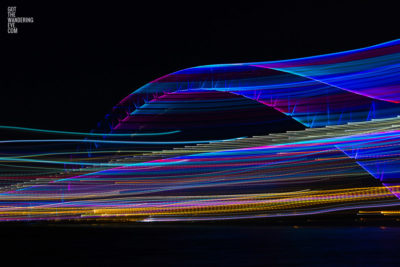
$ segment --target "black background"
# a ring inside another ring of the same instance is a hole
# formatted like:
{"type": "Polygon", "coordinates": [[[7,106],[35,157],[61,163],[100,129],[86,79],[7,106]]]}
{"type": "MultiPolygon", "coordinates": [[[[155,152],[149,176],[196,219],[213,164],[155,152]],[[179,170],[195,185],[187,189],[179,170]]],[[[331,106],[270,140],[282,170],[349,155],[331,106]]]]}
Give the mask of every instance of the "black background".
{"type": "Polygon", "coordinates": [[[7,1],[2,5],[0,26],[2,50],[1,64],[3,68],[0,81],[0,124],[62,130],[73,130],[88,131],[96,126],[117,102],[137,88],[158,77],[184,68],[206,64],[275,60],[307,56],[358,48],[392,40],[398,37],[398,11],[394,1],[385,3],[381,1],[345,1],[341,2],[317,1],[265,1],[261,4],[256,2],[242,1],[238,3],[224,2],[187,1],[183,3],[148,1],[143,2],[127,1],[131,4],[115,1],[85,3],[81,1],[7,1]],[[7,35],[7,6],[17,6],[17,16],[34,17],[34,24],[18,24],[18,35],[7,35]]]}
{"type": "MultiPolygon", "coordinates": [[[[1,75],[0,80],[0,124],[61,130],[90,131],[117,102],[137,88],[158,77],[187,67],[208,64],[274,60],[308,56],[364,47],[399,38],[399,12],[395,1],[265,1],[261,4],[244,0],[239,3],[225,2],[186,1],[186,3],[156,2],[112,1],[87,3],[69,0],[39,1],[9,1],[2,1],[0,12],[1,75]],[[18,35],[7,35],[7,6],[17,6],[17,16],[34,17],[34,24],[18,25],[18,35]]],[[[327,227],[297,227],[295,221],[289,221],[288,226],[272,228],[268,225],[255,226],[253,221],[247,226],[232,226],[229,222],[208,226],[195,224],[163,226],[147,224],[145,229],[127,225],[107,227],[39,226],[32,224],[10,225],[2,224],[0,234],[3,246],[0,251],[4,263],[10,260],[16,265],[23,263],[36,266],[46,263],[52,266],[64,265],[145,266],[157,265],[177,266],[173,261],[179,259],[183,266],[253,266],[301,264],[318,266],[398,264],[398,246],[399,228],[353,226],[335,228],[336,222],[330,219],[327,227]]]]}

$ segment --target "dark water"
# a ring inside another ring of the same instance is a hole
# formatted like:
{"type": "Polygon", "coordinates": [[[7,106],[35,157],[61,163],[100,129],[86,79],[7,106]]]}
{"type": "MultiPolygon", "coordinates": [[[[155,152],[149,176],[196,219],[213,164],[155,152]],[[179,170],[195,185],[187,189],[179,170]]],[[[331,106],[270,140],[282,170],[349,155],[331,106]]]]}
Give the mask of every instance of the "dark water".
{"type": "Polygon", "coordinates": [[[395,226],[289,226],[276,226],[257,224],[248,224],[238,225],[225,224],[141,225],[100,225],[96,226],[68,225],[24,225],[0,225],[0,235],[2,262],[12,260],[13,264],[6,266],[39,266],[44,264],[54,266],[222,266],[275,266],[279,265],[322,266],[395,266],[400,264],[400,228],[395,226]]]}

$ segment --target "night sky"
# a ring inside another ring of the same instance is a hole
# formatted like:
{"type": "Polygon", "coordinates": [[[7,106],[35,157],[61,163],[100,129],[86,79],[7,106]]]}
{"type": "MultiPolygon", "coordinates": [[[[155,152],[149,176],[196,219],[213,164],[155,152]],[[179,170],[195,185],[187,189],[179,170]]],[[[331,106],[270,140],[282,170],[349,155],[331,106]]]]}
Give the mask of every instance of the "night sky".
{"type": "Polygon", "coordinates": [[[141,3],[133,1],[129,5],[116,1],[104,3],[83,4],[79,1],[57,1],[6,1],[2,4],[0,29],[3,54],[1,58],[0,124],[61,130],[89,131],[124,97],[146,83],[161,76],[187,67],[208,64],[277,60],[335,52],[372,45],[398,38],[398,9],[394,6],[374,1],[347,1],[327,3],[323,1],[265,1],[264,5],[243,1],[237,4],[188,1],[184,4],[145,1],[141,3]],[[18,24],[19,34],[7,35],[7,6],[17,6],[17,16],[34,17],[34,24],[18,24]]]}

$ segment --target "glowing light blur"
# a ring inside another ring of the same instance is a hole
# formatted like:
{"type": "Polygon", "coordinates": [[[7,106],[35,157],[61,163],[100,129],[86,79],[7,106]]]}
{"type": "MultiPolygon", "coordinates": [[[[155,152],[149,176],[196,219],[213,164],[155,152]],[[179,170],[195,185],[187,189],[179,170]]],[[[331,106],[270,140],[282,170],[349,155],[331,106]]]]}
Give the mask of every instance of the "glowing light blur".
{"type": "Polygon", "coordinates": [[[400,39],[370,47],[332,54],[282,61],[201,66],[183,70],[161,77],[138,89],[119,103],[93,133],[44,130],[0,125],[2,131],[22,131],[37,135],[43,134],[81,136],[85,138],[35,138],[0,140],[0,220],[109,219],[124,221],[216,220],[305,215],[337,211],[356,210],[364,214],[366,208],[379,209],[375,213],[397,215],[396,207],[400,205],[400,39]],[[379,211],[389,206],[390,211],[379,211]]]}

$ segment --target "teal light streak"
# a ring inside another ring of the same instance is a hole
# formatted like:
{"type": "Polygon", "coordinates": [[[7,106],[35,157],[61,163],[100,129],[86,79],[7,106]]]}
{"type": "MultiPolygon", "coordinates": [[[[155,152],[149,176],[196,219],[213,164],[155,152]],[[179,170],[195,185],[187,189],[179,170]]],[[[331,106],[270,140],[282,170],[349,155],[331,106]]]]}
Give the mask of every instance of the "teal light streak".
{"type": "Polygon", "coordinates": [[[86,136],[101,136],[120,137],[124,137],[145,136],[149,136],[168,135],[178,133],[181,131],[179,130],[169,131],[165,132],[153,133],[143,133],[121,134],[117,134],[95,133],[75,132],[65,131],[61,131],[51,130],[41,129],[22,127],[12,126],[8,126],[0,125],[0,129],[11,130],[26,131],[33,132],[37,132],[55,134],[77,135],[86,136]]]}

